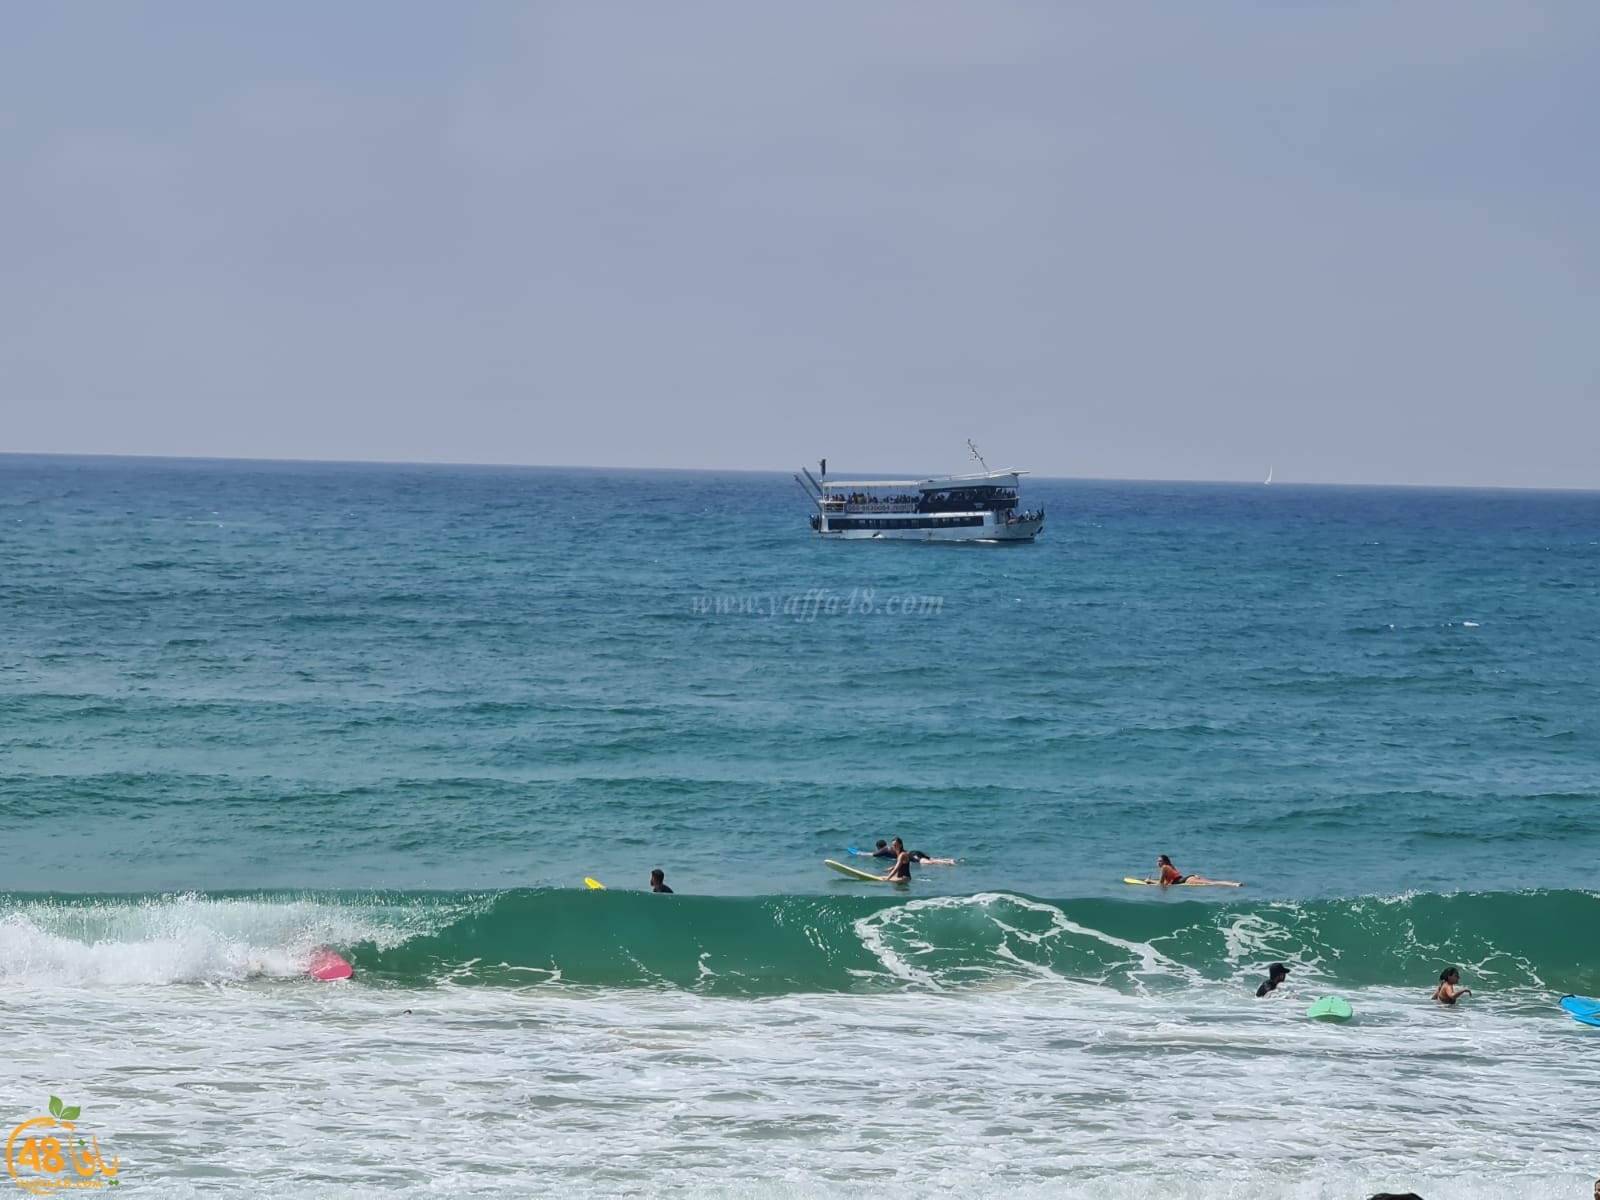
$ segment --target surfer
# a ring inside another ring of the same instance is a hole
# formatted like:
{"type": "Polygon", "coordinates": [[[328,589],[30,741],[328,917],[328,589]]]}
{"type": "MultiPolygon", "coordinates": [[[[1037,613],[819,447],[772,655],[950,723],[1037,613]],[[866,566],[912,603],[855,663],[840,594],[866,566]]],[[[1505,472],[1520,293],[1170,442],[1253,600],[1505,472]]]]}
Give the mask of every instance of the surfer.
{"type": "MultiPolygon", "coordinates": [[[[882,839],[877,840],[875,849],[869,856],[876,858],[893,860],[898,859],[900,851],[894,847],[903,847],[903,842],[897,838],[893,847],[882,839]]],[[[909,854],[913,863],[923,863],[941,865],[955,865],[957,860],[953,858],[942,858],[930,855],[920,850],[910,850],[909,854]]]]}
{"type": "Polygon", "coordinates": [[[1473,994],[1470,989],[1459,987],[1460,977],[1458,969],[1452,966],[1445,969],[1439,976],[1440,982],[1432,998],[1439,1003],[1453,1006],[1461,996],[1473,994]]]}
{"type": "Polygon", "coordinates": [[[664,873],[662,869],[656,868],[650,872],[650,884],[652,892],[656,893],[673,894],[673,889],[664,882],[664,873]]]}
{"type": "Polygon", "coordinates": [[[906,883],[910,882],[912,861],[911,854],[905,850],[902,840],[897,837],[892,842],[890,848],[896,856],[894,865],[890,868],[889,872],[882,877],[885,881],[906,883]]]}
{"type": "Polygon", "coordinates": [[[1281,962],[1270,963],[1268,979],[1259,986],[1256,992],[1256,998],[1264,998],[1273,993],[1288,976],[1289,972],[1288,968],[1281,962]]]}
{"type": "Polygon", "coordinates": [[[1197,874],[1185,875],[1177,871],[1167,854],[1158,855],[1159,878],[1147,879],[1143,882],[1166,886],[1182,884],[1205,884],[1221,886],[1241,886],[1238,882],[1213,880],[1197,874]]]}

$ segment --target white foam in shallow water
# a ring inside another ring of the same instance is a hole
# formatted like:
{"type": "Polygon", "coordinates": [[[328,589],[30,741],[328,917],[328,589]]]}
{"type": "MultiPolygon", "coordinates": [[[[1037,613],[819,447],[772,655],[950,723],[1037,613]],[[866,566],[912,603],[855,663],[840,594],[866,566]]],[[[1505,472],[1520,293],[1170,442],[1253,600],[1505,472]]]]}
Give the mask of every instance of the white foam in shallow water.
{"type": "Polygon", "coordinates": [[[236,982],[256,977],[288,977],[302,974],[317,945],[371,943],[386,948],[445,924],[466,909],[439,905],[427,910],[379,905],[328,904],[312,899],[290,902],[180,895],[132,901],[114,900],[62,905],[29,901],[0,916],[0,984],[79,987],[236,982]]]}
{"type": "Polygon", "coordinates": [[[13,914],[0,921],[0,982],[48,987],[220,982],[244,980],[256,976],[291,976],[305,971],[306,955],[226,937],[212,930],[192,929],[176,935],[134,941],[105,941],[88,944],[41,929],[27,916],[13,914]]]}
{"type": "Polygon", "coordinates": [[[3,990],[12,1108],[63,1094],[125,1163],[126,1176],[171,1195],[298,1194],[837,1195],[879,1185],[964,1196],[1363,1197],[1381,1189],[1415,1190],[1430,1200],[1558,1200],[1598,1171],[1590,1109],[1600,1045],[1568,1021],[1511,1019],[1490,1009],[1443,1011],[1406,993],[1356,995],[1358,1021],[1342,1028],[1304,1021],[1303,1008],[1221,993],[1154,999],[1044,981],[987,991],[739,1000],[650,991],[575,994],[554,987],[409,989],[300,983],[248,987],[3,990]]]}

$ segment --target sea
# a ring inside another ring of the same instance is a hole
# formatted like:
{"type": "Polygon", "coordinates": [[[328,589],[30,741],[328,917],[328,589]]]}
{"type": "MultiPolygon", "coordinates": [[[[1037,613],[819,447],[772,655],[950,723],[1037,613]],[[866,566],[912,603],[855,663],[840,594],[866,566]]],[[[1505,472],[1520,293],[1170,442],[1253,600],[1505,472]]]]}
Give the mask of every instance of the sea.
{"type": "MultiPolygon", "coordinates": [[[[1382,1191],[1453,1200],[1587,1199],[1600,1172],[1600,1035],[1557,1007],[1563,994],[1600,995],[1600,493],[1024,479],[1022,502],[1048,514],[1037,543],[987,546],[817,539],[807,498],[790,474],[2,456],[0,463],[0,1137],[15,1177],[120,1185],[163,1197],[538,1196],[829,1197],[874,1191],[964,1197],[1361,1200],[1382,1191]],[[852,880],[823,864],[895,837],[955,864],[920,866],[908,887],[852,880]],[[1231,887],[1135,887],[1160,856],[1231,887]],[[350,960],[350,980],[313,981],[306,964],[324,946],[350,960]],[[1449,1008],[1429,998],[1448,965],[1473,993],[1449,1008]],[[1350,1001],[1347,1023],[1308,1020],[1307,1006],[1326,994],[1350,1001]],[[1254,996],[1272,961],[1291,971],[1278,995],[1254,996]],[[72,1154],[47,1161],[51,1130],[72,1154]]],[[[919,471],[918,464],[869,463],[868,478],[919,471]]]]}

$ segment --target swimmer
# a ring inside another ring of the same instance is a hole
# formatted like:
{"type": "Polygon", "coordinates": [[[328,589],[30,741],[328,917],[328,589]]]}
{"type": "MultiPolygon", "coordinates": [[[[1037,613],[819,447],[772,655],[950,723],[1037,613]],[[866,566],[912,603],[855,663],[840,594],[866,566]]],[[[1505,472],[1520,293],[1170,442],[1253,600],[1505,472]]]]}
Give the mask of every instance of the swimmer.
{"type": "Polygon", "coordinates": [[[909,852],[905,850],[902,840],[897,837],[892,842],[890,848],[895,854],[896,858],[895,863],[885,875],[881,877],[884,881],[904,883],[909,883],[911,879],[912,858],[909,852]]]}
{"type": "Polygon", "coordinates": [[[1264,998],[1269,996],[1287,979],[1289,972],[1288,968],[1280,961],[1269,965],[1269,978],[1258,987],[1256,994],[1256,998],[1264,998]]]}
{"type": "Polygon", "coordinates": [[[1440,982],[1431,998],[1440,1004],[1454,1005],[1461,996],[1473,994],[1470,989],[1459,987],[1460,977],[1458,969],[1450,966],[1439,975],[1440,982]]]}

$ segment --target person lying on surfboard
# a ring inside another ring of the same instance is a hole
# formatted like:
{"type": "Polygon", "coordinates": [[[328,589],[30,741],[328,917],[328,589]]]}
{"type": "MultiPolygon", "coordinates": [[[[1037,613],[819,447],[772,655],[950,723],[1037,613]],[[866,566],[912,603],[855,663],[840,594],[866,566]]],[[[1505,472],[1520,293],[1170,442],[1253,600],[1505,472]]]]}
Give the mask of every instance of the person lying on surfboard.
{"type": "MultiPolygon", "coordinates": [[[[923,863],[939,865],[956,865],[957,859],[936,857],[919,850],[909,850],[912,863],[923,863]]],[[[869,857],[896,860],[900,854],[882,839],[878,839],[875,850],[870,853],[869,857]]],[[[903,845],[900,839],[896,839],[897,844],[903,845]]],[[[863,854],[868,852],[851,851],[863,854]]]]}
{"type": "Polygon", "coordinates": [[[1186,875],[1179,873],[1166,854],[1158,855],[1159,877],[1155,879],[1146,879],[1145,882],[1165,886],[1188,883],[1193,884],[1205,884],[1221,886],[1243,886],[1237,882],[1213,880],[1197,874],[1186,875]]]}

